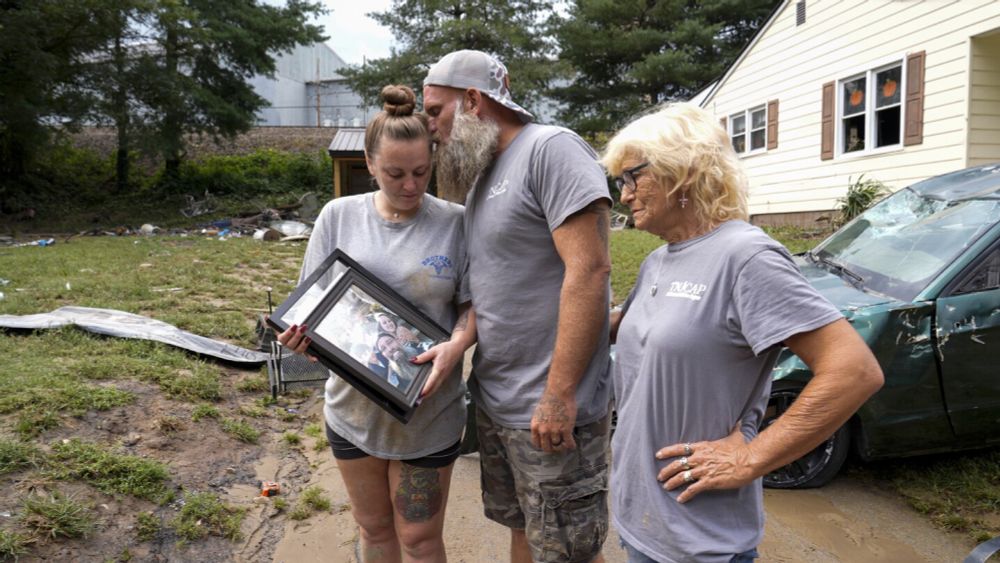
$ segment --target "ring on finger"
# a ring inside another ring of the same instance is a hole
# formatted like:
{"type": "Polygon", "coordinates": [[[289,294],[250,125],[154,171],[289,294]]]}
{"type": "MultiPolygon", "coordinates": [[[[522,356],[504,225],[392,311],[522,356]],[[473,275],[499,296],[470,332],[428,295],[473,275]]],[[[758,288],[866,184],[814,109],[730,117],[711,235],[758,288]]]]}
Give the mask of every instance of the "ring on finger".
{"type": "Polygon", "coordinates": [[[684,455],[687,456],[691,456],[693,453],[693,451],[691,443],[685,443],[684,445],[683,443],[684,455]]]}
{"type": "Polygon", "coordinates": [[[687,470],[682,473],[682,477],[685,483],[690,483],[694,481],[695,481],[695,479],[692,474],[692,470],[687,470]]]}
{"type": "Polygon", "coordinates": [[[685,470],[690,470],[692,466],[689,463],[689,459],[685,456],[683,457],[682,457],[678,460],[678,464],[685,470]]]}
{"type": "Polygon", "coordinates": [[[551,442],[552,446],[557,447],[561,445],[562,445],[563,441],[562,437],[559,437],[558,440],[552,440],[551,442]]]}

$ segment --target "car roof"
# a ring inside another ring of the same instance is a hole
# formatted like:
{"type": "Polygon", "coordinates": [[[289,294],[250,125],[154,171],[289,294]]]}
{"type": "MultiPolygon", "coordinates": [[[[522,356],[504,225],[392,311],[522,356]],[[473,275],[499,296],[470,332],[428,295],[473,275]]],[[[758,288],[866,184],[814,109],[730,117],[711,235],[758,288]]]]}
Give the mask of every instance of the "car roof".
{"type": "Polygon", "coordinates": [[[941,175],[914,184],[908,187],[919,195],[930,199],[948,201],[960,201],[978,199],[1000,200],[1000,163],[969,168],[941,175]]]}

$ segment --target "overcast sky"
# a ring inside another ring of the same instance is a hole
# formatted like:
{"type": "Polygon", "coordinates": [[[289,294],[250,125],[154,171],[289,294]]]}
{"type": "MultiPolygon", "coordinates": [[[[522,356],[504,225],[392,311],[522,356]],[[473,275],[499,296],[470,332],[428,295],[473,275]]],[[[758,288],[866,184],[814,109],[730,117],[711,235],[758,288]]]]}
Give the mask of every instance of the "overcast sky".
{"type": "Polygon", "coordinates": [[[330,12],[315,22],[323,26],[328,37],[327,43],[347,64],[361,64],[364,56],[370,59],[387,57],[392,43],[392,35],[388,28],[381,26],[365,14],[371,12],[383,12],[390,6],[393,0],[322,0],[324,4],[330,12]]]}

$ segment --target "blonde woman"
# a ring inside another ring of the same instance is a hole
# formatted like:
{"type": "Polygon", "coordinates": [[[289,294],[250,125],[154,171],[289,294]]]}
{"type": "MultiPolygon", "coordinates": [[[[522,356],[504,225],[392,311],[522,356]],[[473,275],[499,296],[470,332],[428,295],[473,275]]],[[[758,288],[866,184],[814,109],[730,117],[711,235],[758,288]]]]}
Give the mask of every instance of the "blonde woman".
{"type": "Polygon", "coordinates": [[[645,260],[620,316],[611,320],[617,344],[614,379],[618,425],[613,441],[612,514],[630,561],[752,562],[764,531],[761,476],[800,457],[831,435],[882,384],[882,375],[868,348],[838,311],[803,279],[785,248],[748,222],[746,180],[725,132],[712,115],[690,104],[674,104],[631,122],[610,141],[602,161],[621,189],[621,202],[630,207],[637,227],[667,241],[645,260]],[[769,395],[772,367],[782,345],[786,345],[809,365],[815,376],[789,411],[758,435],[758,428],[769,395]]]}

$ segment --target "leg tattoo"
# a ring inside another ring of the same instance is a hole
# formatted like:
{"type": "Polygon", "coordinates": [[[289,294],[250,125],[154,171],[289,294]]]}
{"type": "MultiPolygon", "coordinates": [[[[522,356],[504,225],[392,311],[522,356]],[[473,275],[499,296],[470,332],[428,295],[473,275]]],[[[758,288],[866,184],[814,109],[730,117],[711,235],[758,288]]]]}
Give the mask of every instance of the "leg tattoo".
{"type": "Polygon", "coordinates": [[[401,480],[395,495],[395,508],[409,522],[423,522],[431,519],[441,510],[443,502],[441,485],[439,481],[438,471],[435,469],[421,468],[401,463],[401,480]]]}

